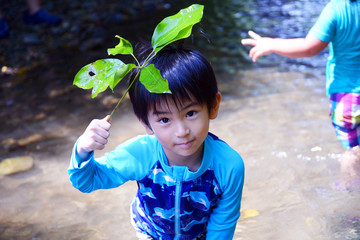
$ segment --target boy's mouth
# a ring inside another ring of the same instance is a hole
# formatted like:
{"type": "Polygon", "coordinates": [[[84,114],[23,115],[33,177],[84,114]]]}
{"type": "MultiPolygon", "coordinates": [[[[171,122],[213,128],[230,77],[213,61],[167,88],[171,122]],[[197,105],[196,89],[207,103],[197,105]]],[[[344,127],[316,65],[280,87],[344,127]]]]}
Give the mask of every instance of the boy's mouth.
{"type": "Polygon", "coordinates": [[[190,140],[182,143],[176,144],[182,147],[189,147],[194,141],[195,140],[190,140]]]}

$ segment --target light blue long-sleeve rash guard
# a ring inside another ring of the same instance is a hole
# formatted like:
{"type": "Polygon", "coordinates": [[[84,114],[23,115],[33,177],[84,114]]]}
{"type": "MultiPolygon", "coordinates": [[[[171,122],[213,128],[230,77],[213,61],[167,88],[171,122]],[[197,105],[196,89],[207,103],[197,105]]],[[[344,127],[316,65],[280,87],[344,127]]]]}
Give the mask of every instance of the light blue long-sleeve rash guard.
{"type": "Polygon", "coordinates": [[[206,240],[232,239],[240,212],[240,206],[244,181],[244,163],[239,154],[228,145],[211,133],[205,138],[203,161],[197,172],[191,172],[187,167],[179,166],[169,166],[168,162],[162,147],[154,136],[139,136],[120,145],[113,151],[98,159],[94,159],[93,153],[86,161],[80,161],[76,152],[76,144],[74,147],[70,165],[68,171],[73,186],[83,192],[91,192],[97,189],[107,189],[117,187],[130,180],[137,181],[138,191],[132,204],[131,209],[133,221],[140,230],[156,239],[204,239],[200,236],[206,236],[206,240]]]}

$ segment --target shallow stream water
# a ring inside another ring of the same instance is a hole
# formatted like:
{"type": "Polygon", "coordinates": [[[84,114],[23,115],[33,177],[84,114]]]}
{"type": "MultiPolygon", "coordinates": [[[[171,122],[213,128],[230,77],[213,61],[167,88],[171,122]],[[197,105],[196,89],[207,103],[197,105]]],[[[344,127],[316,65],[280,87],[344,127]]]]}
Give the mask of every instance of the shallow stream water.
{"type": "MultiPolygon", "coordinates": [[[[245,5],[239,1],[226,1],[225,7],[212,5],[211,17],[204,19],[204,27],[208,26],[213,38],[213,47],[204,49],[215,68],[223,98],[218,119],[211,121],[211,130],[240,153],[244,160],[246,168],[246,175],[242,203],[242,216],[238,221],[234,239],[249,240],[268,239],[291,240],[360,240],[360,191],[348,192],[334,189],[333,184],[339,177],[339,159],[344,151],[337,139],[328,115],[329,111],[328,100],[325,94],[325,73],[326,51],[313,59],[290,60],[274,56],[265,57],[257,65],[247,62],[247,49],[240,45],[240,39],[246,36],[246,29],[253,29],[269,36],[294,37],[304,36],[327,1],[248,1],[245,5]],[[221,22],[216,21],[226,16],[232,16],[221,22]],[[244,28],[236,29],[239,24],[244,28]]],[[[89,194],[82,194],[71,186],[66,170],[71,152],[71,145],[82,132],[91,119],[80,125],[59,122],[51,127],[68,136],[68,143],[54,144],[53,155],[44,155],[40,152],[30,153],[35,160],[35,166],[29,171],[0,178],[0,239],[111,239],[136,240],[135,234],[130,222],[129,205],[136,191],[136,184],[132,182],[114,190],[102,190],[89,194]]],[[[119,143],[136,135],[145,133],[127,104],[113,118],[110,141],[105,150],[95,154],[100,155],[112,149],[119,143]]]]}

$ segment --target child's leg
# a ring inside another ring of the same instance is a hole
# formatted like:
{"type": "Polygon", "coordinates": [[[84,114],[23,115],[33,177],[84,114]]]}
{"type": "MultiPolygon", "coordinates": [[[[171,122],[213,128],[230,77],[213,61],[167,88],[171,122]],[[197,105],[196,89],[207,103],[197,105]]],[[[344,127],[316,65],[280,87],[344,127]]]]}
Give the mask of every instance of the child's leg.
{"type": "Polygon", "coordinates": [[[360,147],[358,146],[357,146],[353,148],[346,151],[340,160],[341,172],[341,178],[340,187],[342,187],[348,189],[354,189],[360,187],[360,147]]]}
{"type": "Polygon", "coordinates": [[[331,104],[331,118],[336,131],[337,136],[343,146],[348,149],[343,155],[340,160],[341,172],[341,179],[338,187],[349,189],[360,187],[360,112],[360,94],[354,93],[337,93],[330,96],[331,104]]]}

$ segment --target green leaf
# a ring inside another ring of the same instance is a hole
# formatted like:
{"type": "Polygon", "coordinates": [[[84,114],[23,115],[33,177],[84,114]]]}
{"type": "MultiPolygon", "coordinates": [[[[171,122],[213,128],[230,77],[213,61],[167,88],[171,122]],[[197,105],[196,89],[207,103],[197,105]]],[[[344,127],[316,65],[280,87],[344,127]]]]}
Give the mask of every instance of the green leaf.
{"type": "Polygon", "coordinates": [[[130,42],[123,38],[117,35],[115,37],[119,38],[120,40],[119,44],[114,47],[116,48],[109,48],[108,50],[108,54],[110,55],[114,55],[121,54],[126,55],[133,54],[133,48],[130,42]]]}
{"type": "Polygon", "coordinates": [[[164,19],[159,23],[154,31],[152,38],[152,46],[155,53],[161,50],[162,48],[171,43],[178,40],[189,37],[191,33],[193,25],[201,21],[203,15],[203,11],[204,5],[194,4],[187,8],[180,10],[177,14],[168,17],[164,19]]]}
{"type": "Polygon", "coordinates": [[[116,70],[125,64],[121,60],[115,59],[100,59],[81,68],[79,72],[75,76],[73,84],[83,89],[92,89],[92,98],[94,98],[100,93],[106,90],[109,85],[113,84],[113,83],[116,70]]]}
{"type": "Polygon", "coordinates": [[[154,93],[171,93],[171,92],[168,85],[168,81],[161,76],[160,71],[156,68],[155,68],[154,64],[151,64],[141,70],[140,77],[140,81],[146,88],[149,92],[154,93]]]}
{"type": "Polygon", "coordinates": [[[110,86],[111,89],[114,89],[117,84],[133,69],[138,67],[134,64],[125,64],[116,70],[112,84],[110,86]]]}

